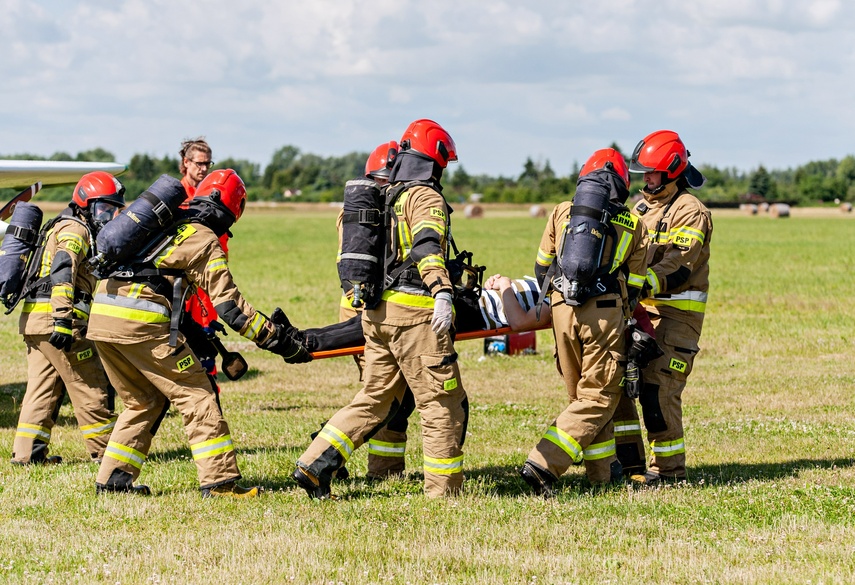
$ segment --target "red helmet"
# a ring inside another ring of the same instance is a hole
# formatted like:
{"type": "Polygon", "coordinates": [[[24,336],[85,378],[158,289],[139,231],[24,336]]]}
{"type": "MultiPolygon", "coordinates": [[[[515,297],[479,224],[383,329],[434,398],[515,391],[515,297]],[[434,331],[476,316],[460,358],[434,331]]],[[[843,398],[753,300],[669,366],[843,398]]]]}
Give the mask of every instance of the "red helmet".
{"type": "Polygon", "coordinates": [[[446,168],[449,161],[457,161],[456,145],[450,135],[437,123],[428,119],[420,119],[411,123],[405,131],[400,141],[401,152],[412,151],[435,161],[440,167],[446,168]]]}
{"type": "Polygon", "coordinates": [[[118,207],[123,207],[125,203],[124,197],[125,187],[111,174],[104,171],[96,171],[84,175],[75,186],[72,197],[72,202],[82,209],[88,208],[90,204],[97,200],[106,200],[118,207]]]}
{"type": "Polygon", "coordinates": [[[605,168],[610,169],[623,179],[627,190],[630,185],[630,175],[625,161],[623,155],[614,149],[610,148],[596,150],[584,164],[579,174],[580,178],[596,170],[605,168]]]}
{"type": "Polygon", "coordinates": [[[222,205],[234,216],[236,221],[240,218],[244,210],[246,202],[246,190],[244,182],[233,169],[219,169],[211,172],[198,184],[193,200],[206,199],[213,201],[222,205]]]}
{"type": "Polygon", "coordinates": [[[392,141],[377,146],[367,159],[364,173],[367,178],[389,178],[392,163],[397,155],[398,147],[398,142],[392,141]]]}
{"type": "Polygon", "coordinates": [[[680,176],[687,167],[689,154],[685,146],[677,133],[669,130],[660,130],[650,134],[639,142],[632,155],[629,167],[630,171],[640,173],[658,171],[665,172],[668,179],[675,179],[680,176]]]}

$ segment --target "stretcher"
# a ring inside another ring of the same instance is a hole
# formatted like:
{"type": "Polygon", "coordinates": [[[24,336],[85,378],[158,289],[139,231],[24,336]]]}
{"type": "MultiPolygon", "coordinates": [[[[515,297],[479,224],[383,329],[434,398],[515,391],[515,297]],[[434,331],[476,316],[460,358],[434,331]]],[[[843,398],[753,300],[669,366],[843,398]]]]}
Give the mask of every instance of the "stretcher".
{"type": "MultiPolygon", "coordinates": [[[[524,331],[513,331],[510,327],[503,327],[501,328],[489,329],[460,332],[455,335],[455,342],[482,338],[513,333],[520,333],[524,331]]],[[[359,355],[363,354],[364,350],[364,346],[353,346],[344,348],[321,351],[311,353],[314,360],[337,357],[359,355]]],[[[551,322],[550,322],[525,331],[533,331],[551,328],[551,322]]]]}

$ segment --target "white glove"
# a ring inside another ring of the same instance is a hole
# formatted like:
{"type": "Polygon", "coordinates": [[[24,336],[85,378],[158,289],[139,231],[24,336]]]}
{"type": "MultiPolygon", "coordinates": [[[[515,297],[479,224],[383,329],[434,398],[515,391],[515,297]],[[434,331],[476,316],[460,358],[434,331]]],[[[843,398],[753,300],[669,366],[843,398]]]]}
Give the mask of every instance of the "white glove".
{"type": "Polygon", "coordinates": [[[446,333],[450,329],[452,322],[452,296],[450,292],[438,292],[434,300],[434,309],[431,324],[432,330],[438,335],[446,333]]]}

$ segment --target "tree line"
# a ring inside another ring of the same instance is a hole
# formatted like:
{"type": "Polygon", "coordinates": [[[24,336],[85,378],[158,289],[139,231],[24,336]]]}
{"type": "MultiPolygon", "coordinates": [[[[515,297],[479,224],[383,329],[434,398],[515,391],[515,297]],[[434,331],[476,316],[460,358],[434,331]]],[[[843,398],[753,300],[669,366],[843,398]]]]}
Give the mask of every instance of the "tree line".
{"type": "MultiPolygon", "coordinates": [[[[848,155],[840,160],[811,161],[794,169],[768,170],[762,165],[749,171],[705,165],[698,166],[708,182],[697,194],[710,206],[725,206],[748,202],[784,202],[794,205],[812,205],[840,201],[855,202],[855,156],[848,155]]],[[[362,174],[369,152],[355,152],[340,156],[327,157],[303,152],[296,146],[288,145],[277,150],[263,170],[259,164],[247,160],[230,158],[216,161],[214,168],[234,168],[244,180],[250,201],[302,201],[323,202],[342,201],[344,182],[362,174]]],[[[450,166],[443,182],[446,196],[452,201],[464,201],[477,192],[483,202],[526,203],[550,203],[572,198],[580,166],[575,162],[570,173],[563,177],[556,173],[549,161],[535,161],[528,157],[519,174],[507,176],[470,175],[461,164],[450,166]]],[[[130,161],[128,171],[120,177],[126,187],[128,198],[134,198],[163,173],[179,178],[177,157],[167,156],[159,158],[137,153],[130,161]]],[[[7,159],[32,160],[115,162],[114,155],[100,147],[73,155],[59,151],[48,158],[26,154],[0,156],[7,159]]],[[[38,198],[49,200],[70,200],[71,186],[46,188],[38,198]]],[[[10,200],[14,190],[0,190],[0,200],[10,200]]],[[[633,189],[641,186],[640,177],[635,175],[633,189]]]]}

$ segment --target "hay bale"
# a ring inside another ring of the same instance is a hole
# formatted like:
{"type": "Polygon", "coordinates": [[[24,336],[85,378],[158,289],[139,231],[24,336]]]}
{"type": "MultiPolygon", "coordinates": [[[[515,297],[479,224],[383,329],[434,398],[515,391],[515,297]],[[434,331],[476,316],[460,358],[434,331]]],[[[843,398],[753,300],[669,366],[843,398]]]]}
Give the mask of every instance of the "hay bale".
{"type": "Polygon", "coordinates": [[[756,204],[744,203],[739,206],[739,210],[749,215],[756,215],[758,211],[758,208],[756,204]]]}
{"type": "Polygon", "coordinates": [[[777,203],[770,206],[769,211],[770,217],[777,218],[785,218],[790,217],[791,208],[788,204],[782,203],[777,203]]]}
{"type": "Polygon", "coordinates": [[[848,213],[852,212],[853,208],[853,207],[852,203],[846,202],[840,204],[840,211],[843,213],[848,213]]]}
{"type": "Polygon", "coordinates": [[[484,214],[484,210],[482,206],[474,204],[470,204],[465,206],[464,211],[464,216],[471,219],[476,218],[482,218],[484,214]]]}
{"type": "Polygon", "coordinates": [[[530,217],[535,218],[542,218],[547,216],[547,211],[545,207],[541,205],[532,205],[529,210],[530,217]]]}
{"type": "Polygon", "coordinates": [[[762,213],[766,213],[769,211],[770,205],[768,202],[761,202],[758,207],[758,211],[762,213]]]}

